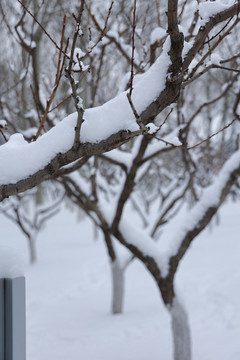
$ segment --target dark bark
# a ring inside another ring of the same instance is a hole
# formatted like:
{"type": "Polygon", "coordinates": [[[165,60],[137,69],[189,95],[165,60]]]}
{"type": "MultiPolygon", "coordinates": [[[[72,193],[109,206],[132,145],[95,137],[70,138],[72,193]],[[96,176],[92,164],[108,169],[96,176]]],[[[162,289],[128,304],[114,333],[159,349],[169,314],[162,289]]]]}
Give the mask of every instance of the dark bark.
{"type": "Polygon", "coordinates": [[[187,70],[188,67],[192,61],[195,56],[201,48],[203,45],[208,35],[213,28],[220,23],[227,20],[228,19],[239,13],[239,3],[236,3],[236,4],[225,10],[211,17],[209,21],[205,24],[205,26],[200,27],[198,33],[195,38],[194,44],[189,51],[186,56],[183,62],[183,71],[187,70]]]}

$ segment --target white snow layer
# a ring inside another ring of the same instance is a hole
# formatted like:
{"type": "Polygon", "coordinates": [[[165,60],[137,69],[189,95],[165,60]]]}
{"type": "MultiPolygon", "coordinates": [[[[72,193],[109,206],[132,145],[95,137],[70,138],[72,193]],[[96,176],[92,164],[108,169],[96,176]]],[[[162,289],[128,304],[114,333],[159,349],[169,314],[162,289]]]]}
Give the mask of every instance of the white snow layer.
{"type": "Polygon", "coordinates": [[[164,38],[166,35],[166,30],[160,27],[156,27],[151,33],[150,37],[150,41],[151,45],[155,43],[155,42],[160,40],[164,38]]]}
{"type": "Polygon", "coordinates": [[[229,3],[225,4],[222,2],[204,2],[199,4],[199,14],[203,21],[201,24],[202,25],[207,22],[210,18],[218,13],[223,11],[227,9],[235,3],[237,3],[233,0],[228,0],[228,2],[229,3]]]}
{"type": "Polygon", "coordinates": [[[6,120],[0,120],[0,127],[4,128],[7,127],[7,123],[6,120]]]}
{"type": "Polygon", "coordinates": [[[211,54],[211,56],[210,60],[207,64],[206,66],[216,65],[219,66],[221,65],[221,61],[222,59],[220,55],[215,53],[211,54]]]}
{"type": "MultiPolygon", "coordinates": [[[[10,137],[9,141],[0,147],[0,161],[1,165],[0,184],[14,183],[30,175],[43,168],[59,153],[64,153],[72,147],[74,136],[74,130],[77,119],[77,113],[73,113],[65,118],[53,128],[45,134],[40,137],[36,142],[27,143],[21,134],[16,134],[10,137]]],[[[138,129],[134,115],[127,99],[126,92],[124,92],[102,105],[94,108],[85,110],[84,117],[85,120],[81,129],[80,142],[97,142],[105,139],[120,130],[128,130],[133,131],[138,129]]],[[[170,64],[170,60],[167,53],[170,45],[170,41],[166,41],[163,53],[138,82],[134,88],[132,95],[132,101],[138,113],[141,113],[150,103],[156,99],[164,88],[168,68],[170,64]]]]}
{"type": "MultiPolygon", "coordinates": [[[[123,315],[110,316],[111,286],[109,260],[101,232],[98,236],[98,241],[95,241],[93,228],[89,219],[85,218],[79,223],[71,210],[64,209],[55,217],[51,219],[40,233],[37,241],[39,263],[26,269],[27,292],[26,296],[27,324],[27,360],[77,360],[81,359],[92,360],[123,360],[123,351],[125,360],[168,360],[173,358],[170,319],[153,279],[139,261],[133,261],[127,269],[123,315]]],[[[205,231],[193,244],[178,270],[175,285],[189,315],[192,336],[193,352],[192,356],[194,360],[240,360],[239,336],[240,332],[240,289],[239,285],[240,275],[239,257],[240,249],[239,234],[240,230],[239,215],[239,202],[233,203],[227,202],[220,211],[220,226],[213,226],[211,231],[205,231]]],[[[26,240],[18,228],[2,215],[0,215],[1,236],[9,243],[15,242],[25,253],[27,259],[28,252],[26,240]]],[[[135,217],[131,211],[130,215],[134,221],[135,217]]]]}
{"type": "Polygon", "coordinates": [[[127,218],[127,216],[124,216],[120,223],[119,229],[122,234],[128,243],[138,248],[143,254],[143,255],[152,257],[158,265],[162,276],[166,277],[169,269],[169,261],[172,256],[176,255],[187,232],[195,228],[205,213],[208,208],[216,206],[219,202],[222,191],[228,180],[230,173],[236,169],[240,168],[240,149],[227,161],[211,185],[205,188],[201,198],[186,216],[181,224],[175,229],[173,239],[162,239],[167,241],[165,242],[161,241],[157,243],[147,234],[142,230],[133,225],[127,218]]]}
{"type": "Polygon", "coordinates": [[[231,157],[224,165],[220,172],[216,177],[215,181],[209,186],[205,188],[200,200],[196,204],[186,216],[183,222],[179,227],[175,229],[175,235],[168,244],[168,248],[167,250],[169,260],[170,257],[176,255],[179,248],[186,234],[190,231],[195,228],[205,213],[207,209],[211,207],[215,207],[219,202],[222,191],[226,184],[230,176],[230,173],[236,169],[240,168],[240,150],[231,156],[231,157]]]}
{"type": "Polygon", "coordinates": [[[158,245],[151,236],[150,236],[145,232],[128,220],[126,215],[120,222],[119,229],[125,239],[129,245],[132,245],[140,250],[144,256],[148,256],[153,258],[157,264],[160,270],[162,275],[167,275],[169,267],[168,264],[168,257],[165,252],[160,250],[158,245]]]}
{"type": "Polygon", "coordinates": [[[17,277],[22,276],[24,275],[25,263],[24,257],[22,257],[20,253],[15,249],[11,247],[1,245],[0,248],[0,278],[13,278],[17,277]]]}

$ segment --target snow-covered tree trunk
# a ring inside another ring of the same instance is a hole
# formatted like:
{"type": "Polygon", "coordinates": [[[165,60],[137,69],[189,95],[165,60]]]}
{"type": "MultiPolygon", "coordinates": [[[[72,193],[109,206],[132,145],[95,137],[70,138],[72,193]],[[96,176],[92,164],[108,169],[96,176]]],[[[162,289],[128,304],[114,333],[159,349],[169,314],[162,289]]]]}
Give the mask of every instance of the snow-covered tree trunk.
{"type": "Polygon", "coordinates": [[[120,266],[119,262],[116,258],[111,264],[112,280],[112,313],[114,314],[118,314],[122,313],[123,309],[124,289],[124,269],[120,266]]]}
{"type": "Polygon", "coordinates": [[[36,242],[36,239],[33,237],[28,237],[28,244],[29,248],[30,262],[31,264],[35,263],[37,260],[36,242]]]}
{"type": "Polygon", "coordinates": [[[184,307],[181,303],[178,298],[175,297],[172,302],[168,309],[171,317],[172,333],[173,337],[174,349],[174,360],[191,360],[191,339],[190,330],[187,313],[184,307]]]}

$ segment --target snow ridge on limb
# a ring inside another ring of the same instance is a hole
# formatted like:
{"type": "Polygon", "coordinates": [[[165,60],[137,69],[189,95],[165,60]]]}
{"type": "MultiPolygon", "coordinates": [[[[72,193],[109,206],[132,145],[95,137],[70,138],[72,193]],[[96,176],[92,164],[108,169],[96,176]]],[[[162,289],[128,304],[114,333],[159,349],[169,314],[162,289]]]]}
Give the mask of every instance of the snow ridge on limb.
{"type": "Polygon", "coordinates": [[[9,183],[4,184],[0,185],[0,201],[12,195],[23,192],[34,187],[44,181],[53,178],[58,172],[60,168],[82,157],[94,155],[98,155],[105,152],[113,149],[119,146],[135,136],[139,135],[140,131],[131,132],[124,130],[126,131],[120,131],[112,135],[108,138],[97,143],[91,143],[87,142],[80,145],[79,149],[75,150],[72,148],[64,153],[59,152],[49,163],[41,169],[36,171],[34,174],[26,176],[26,178],[23,174],[23,179],[15,182],[16,183],[11,183],[11,178],[9,178],[9,183]]]}
{"type": "MultiPolygon", "coordinates": [[[[0,182],[0,201],[7,197],[29,189],[48,179],[53,178],[58,172],[60,168],[84,156],[98,155],[118,147],[125,142],[137,135],[141,134],[137,129],[135,118],[127,101],[126,94],[123,93],[100,107],[86,110],[83,115],[85,120],[81,128],[79,149],[73,149],[74,130],[77,120],[76,114],[72,114],[50,131],[41,137],[33,144],[26,143],[11,149],[9,142],[0,147],[0,161],[1,165],[0,182]],[[102,136],[97,136],[95,129],[97,124],[98,131],[104,129],[102,136]],[[68,127],[64,128],[63,124],[69,123],[68,127]],[[118,108],[112,113],[108,110],[118,108]],[[116,114],[118,114],[117,120],[115,122],[116,114]]],[[[136,84],[132,96],[133,103],[144,125],[152,122],[159,113],[178,98],[181,87],[182,78],[178,74],[181,68],[182,37],[176,22],[177,1],[169,1],[169,12],[168,16],[169,26],[168,30],[171,41],[167,40],[162,54],[149,70],[144,74],[142,79],[136,84]],[[172,78],[167,79],[168,72],[172,74],[172,78]],[[142,95],[142,89],[146,90],[142,95]]],[[[204,30],[197,35],[193,46],[189,51],[183,62],[183,69],[188,66],[199,49],[203,44],[208,32],[218,23],[238,13],[238,3],[211,17],[204,30]]],[[[15,140],[11,145],[16,145],[15,140]]]]}
{"type": "Polygon", "coordinates": [[[235,184],[240,174],[240,150],[237,150],[226,162],[220,171],[215,180],[211,185],[204,189],[201,199],[196,204],[192,209],[182,227],[176,232],[178,236],[172,239],[170,246],[168,257],[169,259],[169,273],[165,275],[168,276],[175,273],[179,263],[186,252],[191,242],[210,222],[213,217],[217,212],[219,208],[226,198],[230,191],[232,186],[235,184]]]}
{"type": "Polygon", "coordinates": [[[149,270],[155,278],[164,283],[169,277],[173,279],[179,263],[186,252],[191,242],[209,223],[227,196],[231,188],[237,180],[240,175],[240,150],[237,150],[227,161],[211,185],[205,188],[201,198],[191,210],[183,224],[176,232],[177,236],[172,239],[169,243],[169,248],[164,251],[160,248],[160,244],[156,243],[153,238],[140,229],[131,224],[123,215],[119,225],[119,229],[114,231],[114,236],[138,258],[148,265],[149,270]]]}
{"type": "Polygon", "coordinates": [[[203,45],[209,33],[215,26],[224,21],[238,14],[239,10],[239,2],[236,2],[236,4],[231,6],[223,11],[219,12],[214,15],[210,17],[209,21],[204,24],[204,26],[201,26],[195,38],[193,46],[190,49],[186,55],[183,61],[183,72],[187,70],[188,67],[194,58],[195,56],[203,45]]]}
{"type": "MultiPolygon", "coordinates": [[[[83,156],[98,155],[118,147],[132,138],[143,133],[138,128],[136,120],[127,100],[126,91],[113,99],[98,107],[85,110],[84,115],[85,122],[81,125],[80,143],[78,148],[72,148],[75,133],[74,130],[77,120],[77,114],[73,113],[33,143],[28,144],[20,134],[16,134],[11,137],[9,142],[0,147],[0,161],[1,165],[0,182],[0,201],[7,197],[29,189],[55,176],[60,168],[74,161],[83,156]],[[31,153],[31,157],[27,156],[31,153]]],[[[165,44],[165,51],[146,73],[135,87],[132,96],[133,101],[139,113],[143,113],[146,107],[155,100],[164,89],[168,68],[170,63],[168,54],[169,44],[165,44]],[[143,88],[149,90],[143,96],[142,92],[143,88]]],[[[150,117],[145,123],[152,121],[150,117]]]]}

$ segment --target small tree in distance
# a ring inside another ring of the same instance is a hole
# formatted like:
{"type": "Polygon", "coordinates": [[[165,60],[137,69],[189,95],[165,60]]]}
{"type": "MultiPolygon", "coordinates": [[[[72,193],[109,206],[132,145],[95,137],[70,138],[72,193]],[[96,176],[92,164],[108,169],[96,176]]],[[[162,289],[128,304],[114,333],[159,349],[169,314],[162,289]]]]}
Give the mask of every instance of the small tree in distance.
{"type": "Polygon", "coordinates": [[[0,212],[18,226],[27,240],[28,244],[30,263],[32,264],[37,261],[37,256],[36,241],[38,234],[48,220],[59,212],[62,202],[64,193],[62,193],[60,189],[52,189],[50,185],[45,190],[44,187],[37,188],[33,190],[30,190],[23,194],[18,195],[11,197],[8,201],[3,201],[0,205],[0,212]],[[44,197],[44,204],[39,196],[39,191],[41,188],[41,193],[40,197],[44,197]]]}

